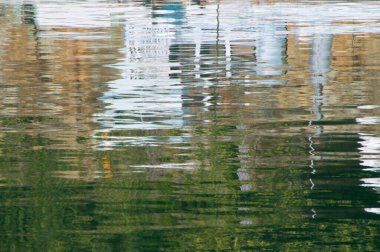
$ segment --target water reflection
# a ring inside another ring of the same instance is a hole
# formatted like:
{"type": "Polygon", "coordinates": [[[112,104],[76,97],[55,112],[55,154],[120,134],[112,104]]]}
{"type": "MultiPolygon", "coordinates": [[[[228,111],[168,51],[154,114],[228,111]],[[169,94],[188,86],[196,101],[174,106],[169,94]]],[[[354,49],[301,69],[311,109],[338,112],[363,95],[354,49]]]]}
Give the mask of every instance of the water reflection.
{"type": "MultiPolygon", "coordinates": [[[[372,172],[371,176],[361,179],[362,185],[373,189],[379,194],[380,180],[378,173],[380,166],[380,139],[377,134],[377,130],[371,130],[370,133],[360,133],[360,142],[361,147],[359,148],[360,152],[360,165],[364,167],[364,170],[372,172]]],[[[363,110],[367,110],[371,111],[372,116],[366,116],[356,119],[358,123],[362,125],[375,126],[380,123],[376,120],[377,117],[372,115],[376,113],[377,106],[371,105],[365,105],[358,107],[363,110]]],[[[365,211],[374,213],[379,214],[380,212],[380,208],[376,207],[369,207],[364,209],[365,211]]]]}
{"type": "Polygon", "coordinates": [[[0,170],[2,240],[0,250],[77,250],[86,248],[96,250],[268,250],[298,251],[308,249],[373,251],[377,250],[379,201],[378,164],[379,157],[378,118],[379,97],[377,85],[379,80],[380,6],[377,2],[309,1],[79,1],[43,1],[0,2],[0,170]]]}

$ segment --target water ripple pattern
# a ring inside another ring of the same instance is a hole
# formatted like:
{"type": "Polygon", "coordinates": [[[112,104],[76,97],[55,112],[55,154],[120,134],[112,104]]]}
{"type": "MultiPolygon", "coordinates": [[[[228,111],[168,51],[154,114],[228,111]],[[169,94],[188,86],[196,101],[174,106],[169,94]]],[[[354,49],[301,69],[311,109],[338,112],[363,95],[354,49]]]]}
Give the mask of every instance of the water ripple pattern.
{"type": "Polygon", "coordinates": [[[0,251],[319,251],[379,251],[380,198],[380,1],[268,0],[68,0],[0,0],[0,251]]]}

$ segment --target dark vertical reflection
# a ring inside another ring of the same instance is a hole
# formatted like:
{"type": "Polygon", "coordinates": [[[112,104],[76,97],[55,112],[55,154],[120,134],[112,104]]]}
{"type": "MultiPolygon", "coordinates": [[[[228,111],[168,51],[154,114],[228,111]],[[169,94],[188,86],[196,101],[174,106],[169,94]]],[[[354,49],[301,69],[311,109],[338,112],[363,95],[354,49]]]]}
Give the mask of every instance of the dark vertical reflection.
{"type": "Polygon", "coordinates": [[[23,23],[34,26],[36,26],[35,13],[35,6],[32,4],[23,4],[21,7],[22,13],[23,23]]]}

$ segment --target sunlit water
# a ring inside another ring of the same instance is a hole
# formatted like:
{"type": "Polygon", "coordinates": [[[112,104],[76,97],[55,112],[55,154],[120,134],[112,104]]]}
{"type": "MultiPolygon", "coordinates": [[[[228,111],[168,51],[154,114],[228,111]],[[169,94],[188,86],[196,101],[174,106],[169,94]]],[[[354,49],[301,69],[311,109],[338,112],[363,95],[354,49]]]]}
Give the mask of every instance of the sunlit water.
{"type": "Polygon", "coordinates": [[[375,1],[139,1],[94,0],[78,1],[36,0],[0,1],[0,251],[240,251],[380,251],[380,3],[375,1]]]}

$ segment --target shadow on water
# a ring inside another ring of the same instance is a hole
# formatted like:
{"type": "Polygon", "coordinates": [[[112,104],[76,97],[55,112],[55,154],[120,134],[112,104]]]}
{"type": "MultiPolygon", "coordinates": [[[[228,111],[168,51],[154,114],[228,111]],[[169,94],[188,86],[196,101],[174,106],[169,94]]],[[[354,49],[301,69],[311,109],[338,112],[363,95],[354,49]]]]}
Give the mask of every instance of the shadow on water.
{"type": "Polygon", "coordinates": [[[324,250],[375,251],[379,250],[379,160],[380,156],[379,111],[380,5],[375,1],[140,1],[44,1],[4,1],[0,3],[0,229],[0,250],[96,251],[261,250],[299,251],[320,249],[324,250]]]}

